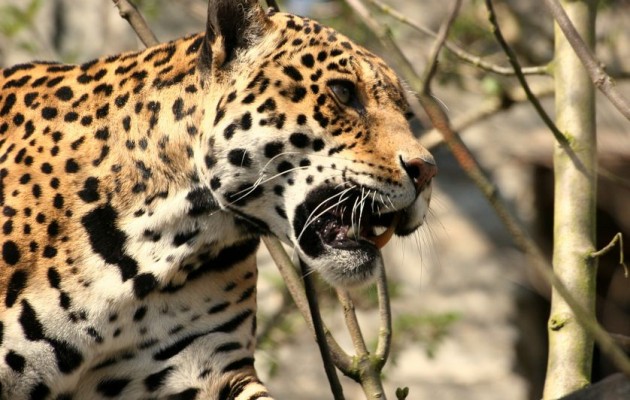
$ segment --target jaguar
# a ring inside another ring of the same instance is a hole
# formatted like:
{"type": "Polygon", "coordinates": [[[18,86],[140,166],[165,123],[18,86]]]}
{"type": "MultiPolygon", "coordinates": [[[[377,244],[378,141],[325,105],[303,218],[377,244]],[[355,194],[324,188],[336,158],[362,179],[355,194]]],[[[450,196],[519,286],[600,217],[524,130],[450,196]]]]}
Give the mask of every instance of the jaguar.
{"type": "Polygon", "coordinates": [[[424,222],[437,169],[432,155],[415,140],[408,123],[410,113],[403,86],[387,63],[336,31],[307,18],[263,8],[256,0],[210,0],[206,31],[139,51],[119,54],[75,65],[47,62],[24,63],[0,71],[0,221],[2,227],[0,269],[0,397],[4,399],[271,399],[254,368],[257,269],[255,257],[262,235],[271,235],[294,247],[296,255],[332,285],[347,287],[369,282],[382,259],[381,250],[392,235],[411,235],[424,222]]]}

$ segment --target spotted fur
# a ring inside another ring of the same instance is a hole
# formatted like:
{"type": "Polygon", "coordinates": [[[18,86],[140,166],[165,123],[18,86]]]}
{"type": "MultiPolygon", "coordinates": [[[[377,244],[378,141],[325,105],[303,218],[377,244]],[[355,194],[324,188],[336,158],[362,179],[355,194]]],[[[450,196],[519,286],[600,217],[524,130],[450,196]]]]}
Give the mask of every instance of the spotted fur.
{"type": "Polygon", "coordinates": [[[434,164],[430,154],[413,139],[405,118],[408,108],[398,78],[383,61],[336,32],[308,19],[282,13],[264,12],[255,0],[210,1],[207,31],[145,50],[112,56],[77,65],[36,62],[0,70],[0,203],[1,207],[0,308],[0,398],[5,399],[256,399],[271,398],[254,371],[256,280],[255,254],[262,234],[272,234],[295,247],[297,254],[334,285],[351,285],[370,279],[381,257],[372,240],[372,226],[391,226],[399,234],[411,234],[422,222],[428,206],[434,164]]]}

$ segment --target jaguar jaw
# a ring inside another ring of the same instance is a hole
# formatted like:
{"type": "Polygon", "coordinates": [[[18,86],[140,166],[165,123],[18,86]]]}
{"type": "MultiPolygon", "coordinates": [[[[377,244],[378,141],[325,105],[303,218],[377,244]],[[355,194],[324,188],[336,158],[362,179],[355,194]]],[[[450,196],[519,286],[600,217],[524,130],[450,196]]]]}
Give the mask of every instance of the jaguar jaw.
{"type": "Polygon", "coordinates": [[[380,213],[378,210],[383,209],[383,205],[372,200],[359,201],[363,198],[360,192],[354,191],[345,192],[345,196],[339,195],[339,191],[324,189],[311,192],[304,203],[300,204],[296,210],[293,226],[297,241],[297,248],[308,264],[320,273],[330,283],[337,286],[351,286],[363,283],[371,279],[381,259],[380,249],[386,245],[397,229],[402,211],[380,213]]]}

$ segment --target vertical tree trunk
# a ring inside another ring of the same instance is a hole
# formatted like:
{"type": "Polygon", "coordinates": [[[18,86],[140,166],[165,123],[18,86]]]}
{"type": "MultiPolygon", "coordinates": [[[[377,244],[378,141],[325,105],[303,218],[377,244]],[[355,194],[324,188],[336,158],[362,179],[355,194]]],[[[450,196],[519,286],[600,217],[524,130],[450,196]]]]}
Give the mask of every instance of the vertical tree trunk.
{"type": "MultiPolygon", "coordinates": [[[[594,88],[590,78],[561,31],[556,24],[555,31],[555,62],[556,124],[567,139],[568,145],[564,146],[556,144],[554,155],[555,184],[553,265],[555,272],[585,309],[595,313],[595,292],[597,260],[589,255],[595,250],[596,164],[596,145],[594,88]]],[[[548,324],[549,342],[548,364],[543,399],[556,399],[581,388],[589,384],[592,364],[593,339],[580,325],[568,306],[557,293],[553,290],[550,319],[548,324]]],[[[577,30],[587,44],[593,47],[596,10],[596,0],[563,0],[562,4],[577,30]]]]}

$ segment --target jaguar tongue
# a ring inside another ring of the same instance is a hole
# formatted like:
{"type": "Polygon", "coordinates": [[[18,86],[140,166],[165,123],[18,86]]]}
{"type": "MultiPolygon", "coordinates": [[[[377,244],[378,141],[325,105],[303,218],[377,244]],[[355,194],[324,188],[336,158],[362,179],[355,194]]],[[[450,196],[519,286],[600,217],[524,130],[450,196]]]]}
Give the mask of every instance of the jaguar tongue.
{"type": "Polygon", "coordinates": [[[393,235],[399,219],[399,214],[395,214],[390,225],[389,225],[385,231],[378,235],[368,237],[368,239],[375,244],[378,249],[382,249],[390,240],[393,235]]]}

